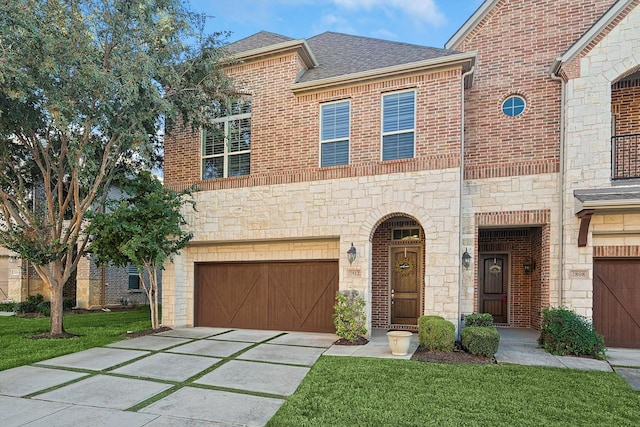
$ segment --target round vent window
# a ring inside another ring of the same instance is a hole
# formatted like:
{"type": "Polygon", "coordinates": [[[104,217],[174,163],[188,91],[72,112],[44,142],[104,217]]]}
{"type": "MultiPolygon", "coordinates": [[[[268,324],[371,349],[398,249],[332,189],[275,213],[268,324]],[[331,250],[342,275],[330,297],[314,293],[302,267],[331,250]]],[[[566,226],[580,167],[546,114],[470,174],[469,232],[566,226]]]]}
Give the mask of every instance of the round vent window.
{"type": "Polygon", "coordinates": [[[502,112],[506,115],[510,117],[515,117],[519,116],[524,112],[526,105],[525,99],[519,96],[510,96],[503,101],[502,106],[502,112]]]}

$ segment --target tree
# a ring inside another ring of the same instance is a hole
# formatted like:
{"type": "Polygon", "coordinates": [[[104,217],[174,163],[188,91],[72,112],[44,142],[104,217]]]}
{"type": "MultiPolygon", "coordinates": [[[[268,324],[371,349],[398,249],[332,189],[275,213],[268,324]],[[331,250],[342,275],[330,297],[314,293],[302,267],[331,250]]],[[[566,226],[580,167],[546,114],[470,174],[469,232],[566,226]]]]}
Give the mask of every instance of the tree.
{"type": "Polygon", "coordinates": [[[163,186],[157,178],[145,170],[122,184],[124,193],[120,200],[108,200],[106,211],[91,216],[91,224],[87,231],[91,237],[88,249],[98,265],[110,264],[122,267],[132,264],[138,268],[141,283],[150,303],[152,328],[157,329],[159,325],[158,318],[158,271],[163,268],[164,263],[188,244],[194,234],[181,230],[186,223],[181,213],[181,209],[184,204],[190,204],[195,208],[194,201],[185,197],[190,195],[189,191],[177,192],[163,186]],[[149,283],[145,283],[145,276],[149,279],[149,283]]]}
{"type": "Polygon", "coordinates": [[[221,66],[226,57],[216,34],[205,38],[202,34],[203,18],[190,12],[181,0],[5,0],[0,2],[0,244],[14,251],[31,263],[51,291],[51,336],[63,335],[62,286],[75,270],[87,244],[85,213],[91,209],[100,211],[111,182],[120,171],[137,167],[149,167],[161,139],[159,130],[163,125],[200,127],[207,121],[213,105],[231,92],[231,85],[221,66]]]}

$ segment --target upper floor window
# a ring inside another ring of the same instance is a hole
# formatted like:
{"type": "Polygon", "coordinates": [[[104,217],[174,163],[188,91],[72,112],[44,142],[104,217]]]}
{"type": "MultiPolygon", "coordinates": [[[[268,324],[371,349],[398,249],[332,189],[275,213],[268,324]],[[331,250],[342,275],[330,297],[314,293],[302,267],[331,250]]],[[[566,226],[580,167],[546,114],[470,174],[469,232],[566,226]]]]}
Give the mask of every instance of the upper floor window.
{"type": "Polygon", "coordinates": [[[414,158],[415,134],[415,91],[406,91],[404,92],[394,93],[383,95],[382,102],[382,161],[409,158],[414,158]]]}
{"type": "Polygon", "coordinates": [[[341,165],[345,165],[349,163],[349,144],[350,122],[350,101],[343,101],[321,105],[320,143],[320,166],[324,167],[341,165]]]}
{"type": "Polygon", "coordinates": [[[502,106],[502,112],[506,115],[512,117],[516,117],[520,115],[524,112],[526,105],[525,99],[520,96],[514,95],[508,97],[503,101],[502,106]]]}
{"type": "Polygon", "coordinates": [[[251,102],[248,98],[231,103],[227,107],[215,106],[215,117],[210,125],[203,129],[202,134],[202,179],[210,179],[248,175],[250,174],[251,130],[251,102]]]}

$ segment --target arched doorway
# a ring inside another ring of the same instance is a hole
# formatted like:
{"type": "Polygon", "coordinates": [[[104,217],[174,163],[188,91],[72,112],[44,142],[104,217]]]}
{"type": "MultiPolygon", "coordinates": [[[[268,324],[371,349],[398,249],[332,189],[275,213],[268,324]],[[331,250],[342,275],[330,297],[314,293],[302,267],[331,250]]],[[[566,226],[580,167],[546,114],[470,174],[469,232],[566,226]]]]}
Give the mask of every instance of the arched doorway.
{"type": "Polygon", "coordinates": [[[418,221],[414,218],[402,213],[396,213],[385,217],[379,221],[372,235],[372,328],[417,329],[417,318],[424,312],[424,289],[425,241],[424,230],[418,221]]]}

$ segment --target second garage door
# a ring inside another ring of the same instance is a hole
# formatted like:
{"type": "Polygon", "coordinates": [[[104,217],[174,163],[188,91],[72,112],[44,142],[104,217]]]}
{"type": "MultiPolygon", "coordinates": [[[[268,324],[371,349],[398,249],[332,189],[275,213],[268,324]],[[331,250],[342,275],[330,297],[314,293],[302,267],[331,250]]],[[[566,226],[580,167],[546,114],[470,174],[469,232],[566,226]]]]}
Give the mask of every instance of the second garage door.
{"type": "Polygon", "coordinates": [[[195,311],[196,326],[202,326],[316,332],[335,332],[332,317],[336,293],[338,289],[338,261],[297,261],[296,262],[226,263],[208,263],[196,264],[195,276],[196,280],[195,311]]]}
{"type": "Polygon", "coordinates": [[[594,328],[605,337],[605,344],[609,347],[617,347],[640,348],[640,259],[595,259],[594,264],[594,274],[593,285],[594,289],[593,312],[594,328]]]}

